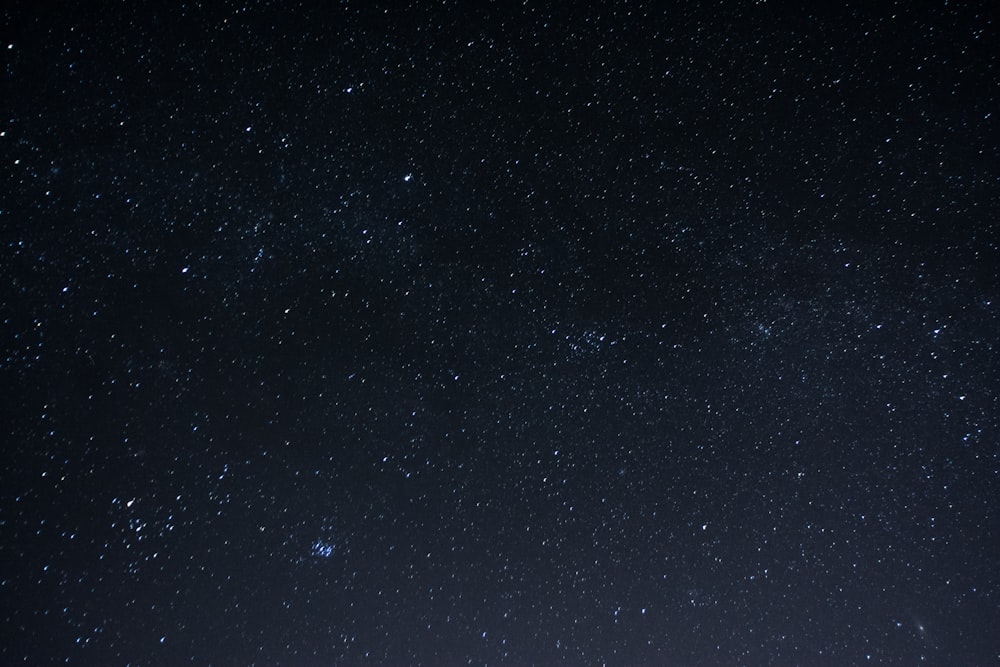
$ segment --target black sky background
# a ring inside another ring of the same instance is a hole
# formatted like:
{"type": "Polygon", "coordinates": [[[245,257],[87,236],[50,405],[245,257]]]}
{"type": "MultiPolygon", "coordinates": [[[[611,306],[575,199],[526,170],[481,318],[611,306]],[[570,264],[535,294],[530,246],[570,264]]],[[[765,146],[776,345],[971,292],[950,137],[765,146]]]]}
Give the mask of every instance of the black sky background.
{"type": "Polygon", "coordinates": [[[3,50],[0,297],[5,439],[0,465],[1,663],[40,665],[703,665],[1000,664],[1000,561],[998,409],[998,38],[990,3],[844,3],[834,10],[771,2],[580,5],[541,3],[104,3],[55,9],[16,1],[1,10],[3,50]]]}

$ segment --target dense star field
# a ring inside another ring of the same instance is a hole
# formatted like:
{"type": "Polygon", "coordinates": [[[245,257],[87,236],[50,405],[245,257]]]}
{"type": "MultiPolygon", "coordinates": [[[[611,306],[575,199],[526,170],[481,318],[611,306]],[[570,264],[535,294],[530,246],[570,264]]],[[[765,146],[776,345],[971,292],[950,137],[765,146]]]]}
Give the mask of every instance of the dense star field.
{"type": "Polygon", "coordinates": [[[3,69],[0,99],[0,384],[4,391],[0,475],[0,663],[7,665],[513,665],[1000,665],[1000,47],[992,2],[846,2],[835,10],[775,2],[561,3],[359,2],[66,3],[58,12],[16,0],[0,9],[3,69]]]}

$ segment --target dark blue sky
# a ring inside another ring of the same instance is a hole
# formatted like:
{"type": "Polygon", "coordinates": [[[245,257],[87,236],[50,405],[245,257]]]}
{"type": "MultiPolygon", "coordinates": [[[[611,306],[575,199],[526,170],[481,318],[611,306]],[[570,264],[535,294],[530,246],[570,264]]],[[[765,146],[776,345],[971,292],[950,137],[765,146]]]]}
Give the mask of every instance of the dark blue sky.
{"type": "Polygon", "coordinates": [[[4,601],[0,663],[41,665],[707,665],[990,664],[1000,661],[999,225],[997,24],[989,3],[846,3],[832,11],[773,2],[632,4],[615,8],[541,3],[174,3],[158,8],[113,2],[49,12],[20,1],[3,9],[0,115],[0,386],[6,387],[4,454],[0,461],[0,596],[4,601]]]}

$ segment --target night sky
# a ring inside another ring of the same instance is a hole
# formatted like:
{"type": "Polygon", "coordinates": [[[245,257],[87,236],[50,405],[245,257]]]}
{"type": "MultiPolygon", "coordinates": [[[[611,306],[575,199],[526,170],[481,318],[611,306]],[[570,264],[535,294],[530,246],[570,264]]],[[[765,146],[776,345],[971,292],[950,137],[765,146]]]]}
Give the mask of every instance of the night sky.
{"type": "Polygon", "coordinates": [[[993,2],[848,2],[833,10],[779,2],[673,3],[258,2],[42,4],[14,0],[0,9],[0,325],[3,441],[0,471],[0,665],[431,666],[1000,665],[1000,43],[993,2]]]}

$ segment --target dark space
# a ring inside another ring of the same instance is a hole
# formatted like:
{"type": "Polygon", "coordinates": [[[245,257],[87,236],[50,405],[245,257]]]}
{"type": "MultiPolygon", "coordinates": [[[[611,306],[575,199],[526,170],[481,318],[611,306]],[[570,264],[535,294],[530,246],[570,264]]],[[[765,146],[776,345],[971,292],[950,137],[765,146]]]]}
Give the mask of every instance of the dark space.
{"type": "Polygon", "coordinates": [[[843,2],[835,9],[776,2],[466,3],[438,2],[102,2],[56,9],[17,0],[0,9],[3,69],[0,97],[0,368],[5,432],[0,469],[0,663],[7,665],[539,665],[1000,665],[1000,117],[997,13],[990,2],[843,2]]]}

